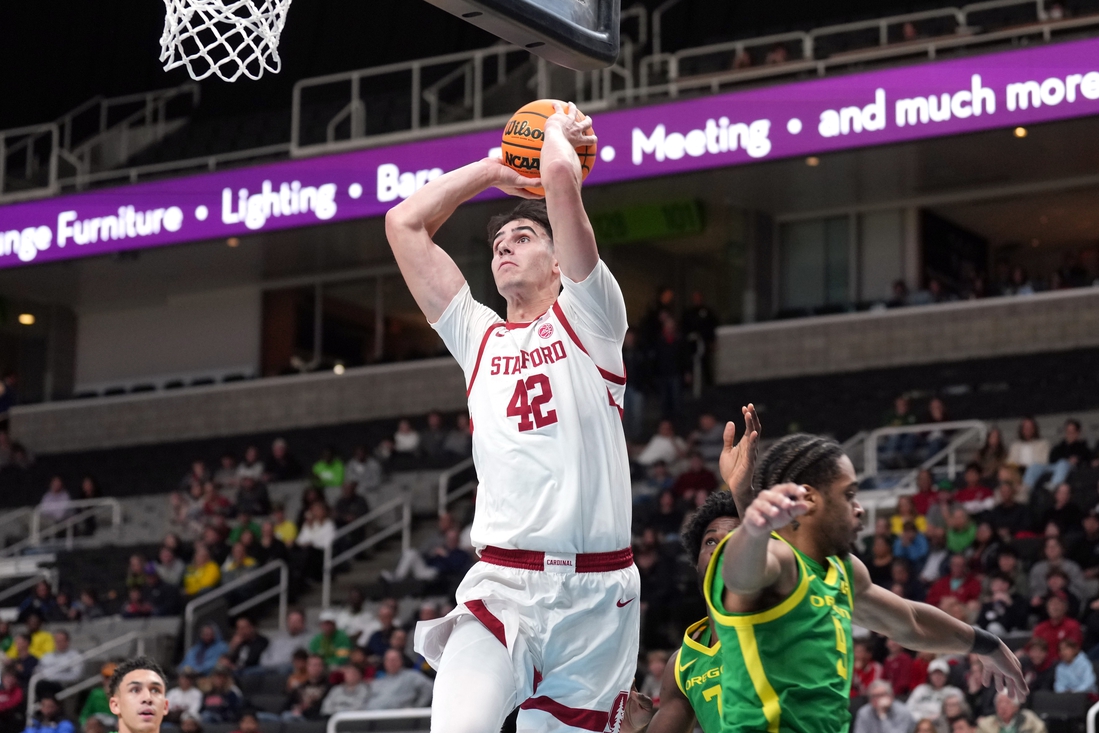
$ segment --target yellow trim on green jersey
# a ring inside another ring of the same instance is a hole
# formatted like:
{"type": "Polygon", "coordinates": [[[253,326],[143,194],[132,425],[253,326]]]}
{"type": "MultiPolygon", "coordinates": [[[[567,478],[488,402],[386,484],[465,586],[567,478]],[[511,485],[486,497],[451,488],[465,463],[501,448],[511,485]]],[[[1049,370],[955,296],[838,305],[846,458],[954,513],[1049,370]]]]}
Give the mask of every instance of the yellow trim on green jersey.
{"type": "Polygon", "coordinates": [[[693,649],[709,656],[714,656],[720,650],[721,644],[715,634],[711,633],[712,646],[707,646],[695,640],[693,636],[696,632],[706,628],[710,620],[707,616],[687,628],[684,634],[684,643],[693,649]]]}
{"type": "Polygon", "coordinates": [[[735,627],[742,655],[751,680],[761,703],[764,715],[767,721],[767,727],[768,733],[779,733],[781,716],[781,707],[779,698],[767,677],[760,657],[754,629],[751,624],[737,625],[735,627]]]}
{"type": "MultiPolygon", "coordinates": [[[[797,586],[789,596],[776,606],[763,611],[744,614],[730,614],[716,607],[707,592],[706,596],[707,606],[716,621],[721,625],[737,627],[748,626],[769,622],[781,617],[797,606],[804,598],[808,591],[810,580],[813,578],[798,552],[794,551],[794,555],[797,560],[799,572],[799,581],[797,586]]],[[[724,545],[734,533],[729,533],[715,549],[708,566],[704,582],[704,588],[712,588],[713,575],[718,564],[717,560],[724,550],[724,545]]],[[[789,546],[788,542],[772,532],[771,538],[780,540],[789,546]]]]}

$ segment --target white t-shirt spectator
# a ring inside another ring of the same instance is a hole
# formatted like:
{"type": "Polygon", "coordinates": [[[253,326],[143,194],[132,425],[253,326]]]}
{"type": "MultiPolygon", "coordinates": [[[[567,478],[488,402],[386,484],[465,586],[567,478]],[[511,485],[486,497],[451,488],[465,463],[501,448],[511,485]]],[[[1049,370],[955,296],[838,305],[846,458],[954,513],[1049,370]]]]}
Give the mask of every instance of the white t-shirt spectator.
{"type": "Polygon", "coordinates": [[[385,710],[430,707],[432,695],[432,682],[420,672],[409,669],[403,669],[393,675],[386,675],[371,682],[370,689],[371,694],[363,710],[385,710]]]}
{"type": "Polygon", "coordinates": [[[637,462],[645,466],[651,466],[659,461],[663,461],[670,466],[676,462],[687,449],[687,444],[683,439],[677,436],[671,437],[655,434],[637,457],[637,462]]]}
{"type": "Polygon", "coordinates": [[[1035,464],[1044,465],[1049,463],[1050,444],[1046,439],[1034,439],[1029,441],[1017,440],[1010,445],[1007,463],[1023,466],[1029,466],[1035,464]]]}
{"type": "Polygon", "coordinates": [[[42,515],[56,522],[63,520],[68,516],[71,506],[71,498],[66,490],[62,490],[57,492],[49,491],[43,496],[39,504],[39,508],[42,515]]]}
{"type": "Polygon", "coordinates": [[[405,431],[399,430],[395,432],[393,437],[394,443],[394,451],[400,453],[415,453],[419,450],[420,442],[420,435],[413,428],[405,431]]]}
{"type": "Polygon", "coordinates": [[[303,525],[297,537],[296,542],[299,546],[312,547],[322,550],[333,543],[336,530],[334,522],[329,518],[320,523],[309,521],[303,525]]]}
{"type": "Polygon", "coordinates": [[[241,462],[238,466],[236,473],[238,479],[250,478],[258,482],[262,480],[265,468],[265,464],[260,460],[250,463],[241,462]]]}
{"type": "Polygon", "coordinates": [[[339,712],[362,710],[370,697],[370,687],[365,683],[362,682],[350,689],[345,683],[337,685],[328,692],[321,706],[321,715],[329,716],[339,712]]]}
{"type": "Polygon", "coordinates": [[[178,686],[168,691],[166,698],[169,703],[169,710],[184,713],[190,713],[196,716],[200,716],[203,703],[203,694],[201,690],[193,686],[190,689],[185,691],[178,686]]]}
{"type": "Polygon", "coordinates": [[[37,671],[45,680],[57,682],[75,682],[80,680],[84,677],[83,672],[84,665],[80,652],[70,648],[64,652],[50,652],[44,655],[39,662],[37,671]]]}
{"type": "Polygon", "coordinates": [[[362,643],[366,642],[374,632],[379,630],[383,627],[375,615],[364,607],[359,613],[355,613],[349,608],[344,608],[338,612],[335,622],[338,628],[350,636],[358,635],[357,640],[362,643]]]}

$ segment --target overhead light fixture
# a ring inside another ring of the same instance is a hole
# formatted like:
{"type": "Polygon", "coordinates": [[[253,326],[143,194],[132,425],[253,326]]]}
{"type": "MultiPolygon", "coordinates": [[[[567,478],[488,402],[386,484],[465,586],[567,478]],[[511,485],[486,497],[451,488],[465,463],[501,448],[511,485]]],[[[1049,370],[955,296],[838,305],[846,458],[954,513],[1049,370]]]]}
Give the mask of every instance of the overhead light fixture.
{"type": "Polygon", "coordinates": [[[1020,126],[1013,129],[1013,133],[1016,138],[1024,138],[1027,136],[1028,132],[1025,127],[1020,126]]]}
{"type": "Polygon", "coordinates": [[[333,372],[337,375],[343,375],[345,372],[345,368],[343,364],[337,362],[333,368],[333,372]]]}
{"type": "Polygon", "coordinates": [[[235,248],[239,246],[240,241],[237,237],[231,237],[226,240],[227,245],[231,248],[235,248]]]}
{"type": "Polygon", "coordinates": [[[30,313],[23,313],[18,315],[18,322],[22,325],[29,326],[34,324],[36,320],[34,315],[30,313]]]}
{"type": "Polygon", "coordinates": [[[819,158],[815,156],[810,156],[805,159],[806,166],[807,165],[810,167],[815,167],[819,166],[820,162],[819,158]]]}

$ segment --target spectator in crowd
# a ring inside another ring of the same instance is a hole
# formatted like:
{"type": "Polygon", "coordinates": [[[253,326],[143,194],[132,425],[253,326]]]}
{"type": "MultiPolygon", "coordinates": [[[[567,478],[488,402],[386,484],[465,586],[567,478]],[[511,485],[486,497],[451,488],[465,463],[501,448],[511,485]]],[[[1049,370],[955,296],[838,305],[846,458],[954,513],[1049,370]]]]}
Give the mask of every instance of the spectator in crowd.
{"type": "Polygon", "coordinates": [[[1023,653],[1019,658],[1024,678],[1032,694],[1039,690],[1052,690],[1055,676],[1055,661],[1049,652],[1046,640],[1041,637],[1032,637],[1024,648],[1023,653]]]}
{"type": "Polygon", "coordinates": [[[91,689],[80,712],[78,720],[81,726],[85,725],[89,719],[96,717],[114,724],[115,717],[110,708],[108,694],[110,682],[117,665],[110,662],[102,665],[100,672],[102,684],[91,689]]]}
{"type": "Polygon", "coordinates": [[[908,600],[923,601],[926,594],[923,585],[912,571],[913,564],[904,557],[896,557],[892,564],[891,583],[888,587],[897,595],[908,600]]]}
{"type": "Polygon", "coordinates": [[[776,65],[785,63],[788,59],[788,52],[785,46],[781,45],[775,45],[767,53],[764,61],[765,65],[776,65]]]}
{"type": "Polygon", "coordinates": [[[907,707],[915,717],[936,720],[941,716],[943,700],[950,695],[956,695],[964,698],[964,694],[956,687],[947,684],[950,671],[949,663],[943,658],[937,658],[928,665],[927,671],[928,677],[926,682],[919,685],[913,690],[907,702],[907,707]]]}
{"type": "Polygon", "coordinates": [[[1038,613],[1040,620],[1045,620],[1044,606],[1046,600],[1050,597],[1056,595],[1064,599],[1068,607],[1068,615],[1073,618],[1078,618],[1081,605],[1080,598],[1069,590],[1069,578],[1060,568],[1052,568],[1047,575],[1047,585],[1044,593],[1034,608],[1038,613]]]}
{"type": "Polygon", "coordinates": [[[226,497],[222,495],[214,482],[211,480],[203,483],[203,500],[202,511],[204,519],[208,522],[218,517],[227,518],[231,516],[234,510],[234,506],[226,497]]]}
{"type": "Polygon", "coordinates": [[[381,463],[373,456],[368,453],[365,446],[360,445],[355,448],[352,457],[345,465],[345,486],[348,481],[354,485],[356,493],[365,497],[378,490],[383,482],[383,469],[381,463]]]}
{"type": "Polygon", "coordinates": [[[247,515],[248,517],[265,516],[269,514],[271,509],[271,503],[266,485],[251,476],[245,476],[240,479],[236,500],[235,512],[239,515],[247,515]]]}
{"type": "Polygon", "coordinates": [[[183,590],[185,596],[192,598],[217,586],[221,579],[221,572],[217,564],[211,556],[208,547],[202,543],[196,543],[191,563],[186,566],[183,578],[183,590]]]}
{"type": "Polygon", "coordinates": [[[676,480],[670,475],[666,464],[662,461],[657,461],[650,468],[644,481],[635,483],[635,488],[640,487],[637,497],[644,503],[650,502],[654,498],[666,491],[671,491],[676,480]]]}
{"type": "Polygon", "coordinates": [[[300,478],[303,474],[300,464],[290,452],[287,442],[281,438],[277,438],[272,443],[270,460],[265,462],[264,481],[269,482],[279,482],[292,480],[300,478]]]}
{"type": "Polygon", "coordinates": [[[1026,628],[1028,612],[1028,605],[1026,599],[1013,591],[1013,579],[1005,574],[994,574],[990,581],[990,597],[981,607],[977,617],[977,625],[1000,637],[1010,632],[1026,628]]]}
{"type": "Polygon", "coordinates": [[[64,719],[61,708],[57,700],[52,695],[40,699],[38,713],[28,722],[25,733],[74,733],[74,727],[71,721],[64,719]]]}
{"type": "Polygon", "coordinates": [[[696,344],[702,344],[702,353],[703,379],[705,384],[713,384],[713,370],[712,366],[716,333],[716,329],[719,324],[718,315],[712,307],[705,303],[703,294],[699,291],[693,291],[690,297],[691,303],[683,312],[681,318],[682,329],[692,351],[697,348],[696,344]]]}
{"type": "Polygon", "coordinates": [[[187,651],[178,669],[190,668],[204,676],[210,673],[217,665],[219,658],[223,655],[228,653],[229,647],[221,638],[220,631],[215,623],[207,623],[201,627],[198,640],[187,651]]]}
{"type": "Polygon", "coordinates": [[[249,548],[249,552],[255,557],[258,565],[262,566],[273,560],[289,561],[290,555],[288,548],[276,535],[275,525],[271,520],[261,523],[261,530],[258,540],[249,548]]]}
{"type": "Polygon", "coordinates": [[[383,603],[379,608],[377,614],[379,628],[363,641],[360,636],[360,644],[369,656],[381,658],[389,646],[389,638],[393,630],[399,627],[396,617],[395,603],[383,603]]]}
{"type": "MultiPolygon", "coordinates": [[[[25,621],[26,627],[26,635],[29,641],[29,653],[38,659],[55,650],[55,644],[53,635],[42,628],[43,622],[43,617],[38,611],[33,611],[27,614],[25,621]]],[[[14,658],[13,648],[8,649],[8,658],[14,658]]]]}
{"type": "Polygon", "coordinates": [[[716,489],[719,483],[717,476],[708,468],[704,464],[701,454],[693,450],[689,455],[689,464],[687,468],[676,480],[673,486],[673,491],[677,496],[690,502],[694,502],[694,497],[697,492],[702,492],[705,496],[716,489]]]}
{"type": "Polygon", "coordinates": [[[322,716],[330,716],[339,712],[359,710],[365,709],[366,702],[370,696],[369,686],[363,682],[362,672],[356,667],[350,664],[342,667],[343,683],[332,687],[324,699],[320,711],[322,716]]]}
{"type": "Polygon", "coordinates": [[[239,720],[243,707],[243,695],[233,682],[231,670],[222,666],[215,666],[211,674],[209,691],[204,695],[201,716],[203,723],[233,723],[239,720]]]}
{"type": "MultiPolygon", "coordinates": [[[[945,448],[948,443],[952,431],[945,431],[937,427],[921,435],[924,444],[922,454],[928,458],[933,457],[945,448]]],[[[928,424],[944,423],[949,421],[946,410],[945,404],[941,398],[937,396],[928,401],[928,424]]]]}
{"type": "Polygon", "coordinates": [[[444,461],[444,450],[443,446],[446,436],[446,431],[444,431],[442,417],[438,412],[432,411],[426,417],[427,428],[420,433],[420,452],[429,465],[434,466],[442,465],[444,461]]]}
{"type": "Polygon", "coordinates": [[[1081,525],[1083,532],[1075,546],[1071,558],[1080,567],[1085,578],[1091,580],[1099,579],[1099,515],[1095,509],[1091,509],[1081,518],[1081,525]]]}
{"type": "Polygon", "coordinates": [[[26,707],[25,695],[14,670],[5,667],[0,675],[0,733],[18,733],[24,729],[24,711],[26,707]]]}
{"type": "Polygon", "coordinates": [[[256,713],[249,710],[245,710],[240,717],[237,728],[233,733],[260,733],[259,722],[256,713]]]}
{"type": "Polygon", "coordinates": [[[937,581],[943,573],[943,569],[947,564],[951,554],[946,545],[946,533],[944,528],[929,524],[926,534],[929,546],[929,553],[919,574],[920,580],[929,585],[937,581]]]}
{"type": "Polygon", "coordinates": [[[128,619],[143,618],[151,617],[154,613],[152,605],[145,599],[142,588],[138,587],[130,587],[127,592],[127,601],[122,607],[121,612],[121,616],[128,619]]]}
{"type": "Polygon", "coordinates": [[[661,415],[665,418],[673,418],[678,416],[681,406],[682,387],[686,378],[690,378],[691,360],[690,348],[681,333],[674,317],[669,312],[661,312],[660,317],[660,333],[651,346],[653,379],[661,401],[661,415]]]}
{"type": "Polygon", "coordinates": [[[296,720],[316,720],[321,718],[321,706],[331,687],[328,673],[323,657],[312,653],[306,662],[307,678],[290,693],[287,709],[283,714],[282,719],[287,722],[292,722],[296,720]]]}
{"type": "Polygon", "coordinates": [[[132,554],[129,559],[125,580],[125,584],[127,588],[143,588],[145,581],[146,561],[143,555],[139,554],[132,554]]]}
{"type": "Polygon", "coordinates": [[[214,472],[213,479],[218,488],[222,490],[229,490],[237,487],[238,483],[238,465],[236,459],[232,453],[225,453],[220,458],[217,470],[214,472]]]}
{"type": "Polygon", "coordinates": [[[309,653],[321,656],[329,667],[346,664],[352,644],[348,636],[338,628],[336,622],[338,615],[334,610],[324,610],[320,616],[320,632],[313,637],[309,645],[309,653]]]}
{"type": "MultiPolygon", "coordinates": [[[[1058,595],[1051,595],[1046,601],[1046,611],[1048,618],[1035,626],[1032,632],[1033,638],[1040,638],[1045,641],[1047,650],[1058,650],[1060,641],[1066,638],[1072,638],[1078,645],[1082,646],[1083,640],[1083,633],[1080,624],[1074,619],[1067,616],[1068,604],[1064,598],[1058,595]]],[[[1046,665],[1052,665],[1054,654],[1050,653],[1050,658],[1046,665]]]]}
{"type": "Polygon", "coordinates": [[[1033,489],[1037,482],[1048,470],[1050,447],[1048,441],[1041,438],[1036,420],[1030,416],[1022,418],[1018,430],[1018,439],[1011,444],[1008,456],[1007,462],[1024,470],[1023,483],[1028,494],[1033,489]]]}
{"type": "Polygon", "coordinates": [[[340,488],[344,482],[344,464],[333,447],[329,446],[323,449],[321,457],[312,467],[313,476],[322,488],[340,488]]]}
{"type": "Polygon", "coordinates": [[[1029,585],[1026,574],[1023,570],[1016,550],[1010,545],[1002,546],[996,562],[996,573],[1004,575],[1012,580],[1014,591],[1025,598],[1029,596],[1029,585]]]}
{"type": "Polygon", "coordinates": [[[953,501],[953,489],[948,485],[940,485],[936,498],[936,502],[930,506],[926,516],[928,525],[938,527],[945,530],[949,528],[950,519],[955,508],[953,501]]]}
{"type": "Polygon", "coordinates": [[[664,674],[670,654],[665,650],[650,650],[646,656],[646,670],[641,686],[637,689],[642,695],[646,695],[653,701],[654,707],[659,708],[661,687],[664,674]]]}
{"type": "Polygon", "coordinates": [[[661,420],[657,431],[636,457],[636,462],[643,466],[650,466],[658,461],[662,461],[669,466],[673,465],[685,455],[687,448],[686,442],[675,434],[673,423],[669,420],[661,420]]]}
{"type": "Polygon", "coordinates": [[[1027,508],[1017,502],[1018,487],[1010,481],[1000,481],[998,488],[998,502],[989,513],[988,518],[993,528],[1004,542],[1010,542],[1017,534],[1030,528],[1030,514],[1027,508]]]}
{"type": "Polygon", "coordinates": [[[656,511],[648,520],[649,527],[657,534],[660,541],[666,543],[673,543],[677,541],[684,517],[684,513],[670,491],[664,491],[658,498],[656,511]]]}
{"type": "Polygon", "coordinates": [[[163,545],[158,551],[158,556],[154,566],[156,573],[165,584],[173,586],[181,586],[186,569],[186,565],[176,554],[172,548],[163,545]]]}
{"type": "Polygon", "coordinates": [[[630,328],[624,336],[622,351],[626,381],[623,402],[623,423],[626,440],[632,442],[641,438],[645,409],[645,398],[649,388],[649,371],[650,361],[647,353],[640,343],[636,329],[630,328]]]}
{"type": "Polygon", "coordinates": [[[922,533],[926,531],[927,523],[926,517],[917,511],[914,496],[900,496],[897,501],[896,513],[890,518],[890,528],[893,535],[898,536],[902,533],[904,524],[910,522],[915,526],[918,532],[922,533]]]}
{"type": "Polygon", "coordinates": [[[259,457],[259,452],[256,446],[250,445],[245,450],[243,459],[236,469],[236,482],[233,483],[238,486],[242,479],[251,479],[254,483],[262,482],[265,474],[265,464],[259,457]]]}
{"type": "Polygon", "coordinates": [[[719,422],[712,413],[704,413],[699,417],[698,428],[689,437],[690,447],[701,456],[704,462],[709,465],[716,465],[719,460],[724,443],[724,433],[725,425],[719,422]]]}
{"type": "Polygon", "coordinates": [[[285,691],[287,696],[291,695],[295,689],[309,679],[308,665],[309,653],[303,648],[299,648],[293,652],[290,665],[288,665],[290,670],[285,683],[285,691]]]}
{"type": "Polygon", "coordinates": [[[972,545],[976,537],[976,526],[972,520],[970,515],[963,507],[955,507],[951,513],[947,531],[947,547],[951,553],[958,554],[965,553],[972,545]]]}
{"type": "Polygon", "coordinates": [[[179,670],[177,686],[169,690],[166,696],[169,704],[169,710],[165,720],[169,722],[178,722],[184,713],[189,713],[195,716],[200,716],[203,702],[203,693],[195,686],[196,676],[195,670],[186,667],[179,670]]]}
{"type": "Polygon", "coordinates": [[[447,435],[443,445],[444,451],[449,461],[456,461],[468,458],[472,455],[472,435],[468,415],[464,412],[458,415],[455,420],[455,426],[447,435]]]}
{"type": "Polygon", "coordinates": [[[269,646],[269,640],[257,631],[254,623],[248,616],[239,616],[235,624],[235,632],[228,645],[227,653],[233,664],[233,668],[238,672],[258,667],[260,665],[262,656],[269,646]]]}
{"type": "Polygon", "coordinates": [[[944,698],[941,714],[937,722],[937,727],[942,731],[946,732],[951,730],[951,721],[961,718],[966,719],[972,717],[972,711],[965,698],[964,694],[960,693],[956,694],[949,694],[944,698]]]}
{"type": "Polygon", "coordinates": [[[1007,457],[1007,449],[1003,442],[1002,431],[998,428],[994,427],[989,430],[984,444],[978,453],[977,462],[980,467],[981,479],[986,482],[992,482],[996,480],[1000,468],[1005,464],[1007,457]]]}
{"type": "Polygon", "coordinates": [[[315,501],[310,508],[308,518],[301,528],[296,540],[297,547],[304,553],[303,562],[303,570],[305,577],[318,582],[322,579],[325,548],[331,546],[335,538],[336,528],[335,524],[329,516],[328,507],[323,501],[315,501]]]}
{"type": "Polygon", "coordinates": [[[419,455],[421,449],[420,440],[420,434],[412,426],[410,420],[406,419],[401,419],[393,436],[394,453],[412,457],[419,455]]]}
{"type": "Polygon", "coordinates": [[[970,555],[970,563],[973,571],[983,577],[987,577],[987,573],[995,569],[996,560],[1000,551],[1001,543],[994,531],[989,521],[981,521],[976,528],[975,540],[969,551],[970,555]]]}
{"type": "Polygon", "coordinates": [[[1088,693],[1093,694],[1097,692],[1095,671],[1091,662],[1080,650],[1080,645],[1075,639],[1066,637],[1060,641],[1058,649],[1060,660],[1055,668],[1054,691],[1058,693],[1088,693]]]}
{"type": "Polygon", "coordinates": [[[261,665],[266,668],[278,669],[286,674],[290,673],[294,653],[298,650],[307,648],[311,640],[311,636],[306,626],[304,613],[299,609],[292,609],[287,613],[286,630],[272,636],[266,649],[261,656],[261,665]]]}
{"type": "Polygon", "coordinates": [[[201,716],[195,716],[188,712],[183,714],[180,719],[179,725],[181,733],[203,733],[201,721],[201,716]]]}
{"type": "Polygon", "coordinates": [[[210,475],[203,459],[196,459],[192,461],[190,470],[181,479],[178,486],[181,491],[189,491],[194,484],[202,485],[211,479],[210,475]]]}
{"type": "Polygon", "coordinates": [[[1067,483],[1059,483],[1053,491],[1053,505],[1044,512],[1038,526],[1048,526],[1051,522],[1058,527],[1062,536],[1078,534],[1082,527],[1084,512],[1072,499],[1072,487],[1067,483]]]}
{"type": "Polygon", "coordinates": [[[980,716],[993,713],[995,709],[994,702],[995,688],[990,686],[986,687],[984,683],[985,666],[980,655],[970,653],[967,658],[968,666],[964,675],[964,690],[966,694],[966,702],[971,710],[971,714],[966,714],[966,718],[972,719],[976,716],[980,716]]]}
{"type": "Polygon", "coordinates": [[[365,608],[365,600],[361,591],[353,588],[348,595],[348,605],[337,612],[335,621],[338,629],[345,633],[353,644],[366,640],[380,625],[375,615],[365,608]]]}
{"type": "Polygon", "coordinates": [[[995,699],[996,714],[980,718],[978,722],[978,733],[1046,733],[1047,729],[1044,722],[1031,710],[1021,708],[1019,703],[1014,700],[1005,692],[1000,692],[995,699]]]}
{"type": "Polygon", "coordinates": [[[1067,420],[1063,429],[1063,438],[1050,450],[1046,441],[1039,441],[1036,422],[1029,418],[1025,418],[1024,423],[1028,420],[1034,424],[1035,445],[1045,445],[1045,460],[1041,460],[1041,452],[1037,451],[1031,463],[1016,461],[1017,465],[1026,465],[1023,482],[1032,489],[1046,475],[1050,476],[1049,485],[1054,487],[1064,482],[1072,470],[1078,466],[1087,466],[1092,458],[1091,451],[1083,437],[1079,421],[1072,419],[1067,420]]]}
{"type": "Polygon", "coordinates": [[[73,605],[73,609],[69,620],[92,620],[103,617],[105,613],[98,599],[98,596],[94,588],[89,587],[82,590],[78,599],[73,605]]]}
{"type": "Polygon", "coordinates": [[[937,580],[930,588],[926,599],[928,604],[935,606],[939,606],[943,598],[952,597],[969,606],[975,606],[973,610],[978,610],[981,593],[981,585],[977,577],[970,573],[968,563],[964,555],[954,553],[949,559],[949,574],[937,580]]]}
{"type": "Polygon", "coordinates": [[[867,698],[870,694],[870,688],[873,683],[884,679],[884,669],[882,665],[874,660],[869,639],[855,639],[853,647],[852,674],[852,682],[850,694],[852,698],[863,696],[867,698]]]}
{"type": "MultiPolygon", "coordinates": [[[[901,468],[910,465],[916,454],[919,438],[917,433],[902,433],[887,436],[878,443],[878,459],[886,468],[901,468]]],[[[917,423],[917,416],[911,411],[909,399],[903,394],[894,399],[893,410],[883,420],[882,427],[906,427],[917,423]]]]}
{"type": "Polygon", "coordinates": [[[980,464],[973,462],[966,466],[962,485],[958,487],[953,497],[953,501],[971,515],[979,515],[992,509],[995,504],[995,498],[992,491],[982,483],[980,464]]]}
{"type": "Polygon", "coordinates": [[[14,638],[12,647],[7,654],[9,658],[5,666],[15,671],[18,677],[21,686],[26,689],[31,677],[36,671],[38,660],[30,651],[30,636],[26,633],[17,633],[14,638]]]}
{"type": "Polygon", "coordinates": [[[357,491],[357,484],[351,481],[346,481],[342,487],[340,497],[336,502],[334,508],[334,518],[337,527],[341,528],[361,517],[366,515],[369,511],[367,501],[357,491]]]}
{"type": "Polygon", "coordinates": [[[913,505],[917,515],[926,517],[931,507],[938,502],[938,491],[932,473],[927,469],[920,469],[916,478],[917,493],[912,496],[913,505]]]}
{"type": "Polygon", "coordinates": [[[44,526],[60,522],[67,518],[71,511],[72,500],[60,476],[55,475],[51,478],[47,491],[40,501],[38,507],[44,526]]]}
{"type": "Polygon", "coordinates": [[[284,504],[281,502],[275,502],[272,506],[271,522],[273,526],[274,534],[277,539],[288,547],[293,545],[297,537],[298,529],[297,525],[286,517],[284,504]]]}
{"type": "Polygon", "coordinates": [[[179,615],[182,609],[182,599],[178,586],[164,582],[157,571],[147,571],[145,585],[143,590],[144,598],[150,604],[153,616],[163,617],[179,615]]]}
{"type": "Polygon", "coordinates": [[[70,648],[70,637],[68,631],[60,630],[54,633],[54,650],[42,656],[37,667],[37,672],[41,678],[35,694],[40,698],[60,692],[65,686],[73,684],[83,679],[84,664],[80,653],[70,648]]]}
{"type": "Polygon", "coordinates": [[[891,544],[888,538],[883,536],[874,536],[870,557],[864,559],[868,572],[873,583],[882,587],[891,587],[892,579],[894,557],[891,544]]]}
{"type": "Polygon", "coordinates": [[[370,696],[363,709],[370,710],[383,710],[424,707],[431,706],[432,684],[430,680],[418,671],[405,668],[403,656],[397,649],[387,649],[383,659],[383,669],[371,684],[370,696]]]}
{"type": "Polygon", "coordinates": [[[883,679],[890,682],[895,697],[906,698],[914,687],[913,674],[913,659],[898,642],[887,638],[886,643],[887,655],[883,663],[883,679]]]}
{"type": "Polygon", "coordinates": [[[909,562],[912,567],[922,567],[930,551],[930,547],[925,535],[920,532],[915,521],[907,520],[902,526],[893,544],[892,553],[896,558],[903,558],[909,562]]]}
{"type": "Polygon", "coordinates": [[[222,583],[228,584],[242,577],[258,566],[255,559],[247,554],[247,550],[244,544],[239,541],[233,545],[229,555],[220,568],[220,577],[222,583]]]}
{"type": "Polygon", "coordinates": [[[45,580],[40,580],[34,587],[32,594],[22,601],[18,607],[17,620],[22,623],[26,622],[28,616],[33,613],[37,613],[43,618],[53,614],[56,607],[55,599],[49,583],[45,580]]]}
{"type": "Polygon", "coordinates": [[[1065,573],[1070,582],[1070,590],[1078,597],[1088,597],[1087,585],[1081,569],[1075,562],[1065,557],[1063,544],[1058,537],[1047,537],[1044,542],[1043,549],[1043,559],[1037,562],[1032,566],[1028,576],[1028,585],[1033,596],[1037,598],[1047,586],[1047,577],[1051,569],[1058,568],[1065,573]]]}

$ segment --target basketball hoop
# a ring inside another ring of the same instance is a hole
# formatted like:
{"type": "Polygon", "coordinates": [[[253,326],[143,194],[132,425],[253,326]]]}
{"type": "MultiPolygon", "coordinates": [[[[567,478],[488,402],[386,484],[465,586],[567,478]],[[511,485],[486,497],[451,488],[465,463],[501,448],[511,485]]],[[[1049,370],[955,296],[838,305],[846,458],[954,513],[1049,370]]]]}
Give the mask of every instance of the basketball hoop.
{"type": "Polygon", "coordinates": [[[166,71],[185,65],[193,79],[201,80],[213,74],[228,82],[234,81],[242,74],[254,80],[259,79],[265,70],[275,73],[280,72],[281,62],[277,49],[291,0],[164,0],[166,8],[165,26],[161,39],[162,51],[160,57],[166,71]]]}

